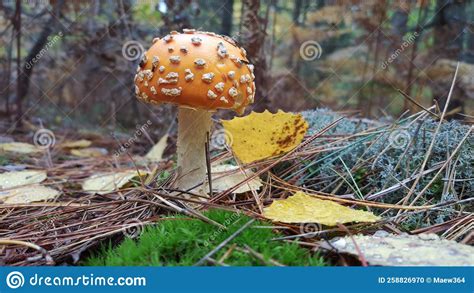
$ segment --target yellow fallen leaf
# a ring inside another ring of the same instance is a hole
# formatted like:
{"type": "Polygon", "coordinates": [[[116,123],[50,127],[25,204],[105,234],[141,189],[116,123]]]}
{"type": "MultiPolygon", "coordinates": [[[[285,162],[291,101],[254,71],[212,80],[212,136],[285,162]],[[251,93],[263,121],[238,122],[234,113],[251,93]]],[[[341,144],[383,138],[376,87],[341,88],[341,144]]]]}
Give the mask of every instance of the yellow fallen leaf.
{"type": "Polygon", "coordinates": [[[244,117],[237,117],[231,120],[226,121],[222,121],[225,130],[229,132],[228,143],[237,157],[244,163],[249,163],[277,155],[287,153],[301,143],[308,128],[308,124],[304,119],[301,114],[286,113],[280,110],[275,115],[267,111],[260,113],[253,112],[249,115],[244,117]]]}
{"type": "Polygon", "coordinates": [[[0,191],[0,201],[6,204],[17,204],[28,203],[32,202],[45,201],[49,199],[53,199],[59,195],[59,191],[51,188],[39,185],[35,185],[31,186],[25,186],[7,190],[0,191]]]}
{"type": "Polygon", "coordinates": [[[334,226],[339,223],[358,222],[374,222],[380,219],[379,217],[369,212],[359,210],[355,210],[341,205],[332,201],[319,199],[308,195],[302,192],[297,192],[292,196],[283,200],[276,200],[268,207],[264,209],[264,216],[274,221],[289,223],[312,223],[312,222],[330,226],[334,226]]]}
{"type": "Polygon", "coordinates": [[[36,153],[44,151],[40,148],[34,145],[26,143],[18,142],[12,142],[8,143],[1,143],[0,146],[0,150],[8,152],[12,152],[24,154],[35,153],[36,153]]]}
{"type": "MultiPolygon", "coordinates": [[[[231,165],[227,164],[212,166],[212,188],[214,192],[221,192],[229,189],[235,186],[254,174],[251,170],[244,170],[245,174],[240,171],[238,166],[231,165]]],[[[257,177],[237,188],[233,193],[237,194],[242,193],[253,190],[258,190],[262,185],[261,180],[257,177]]],[[[207,185],[207,191],[209,188],[207,185]]]]}
{"type": "Polygon", "coordinates": [[[140,169],[139,173],[135,170],[128,170],[124,171],[115,173],[111,173],[95,174],[90,177],[84,181],[82,185],[82,189],[87,192],[95,193],[100,194],[104,194],[112,192],[118,190],[128,183],[134,178],[138,176],[145,176],[148,172],[140,169]]]}
{"type": "Polygon", "coordinates": [[[157,162],[162,160],[164,158],[162,158],[164,151],[167,146],[168,134],[165,134],[152,148],[145,156],[145,158],[149,159],[151,161],[157,162]]]}
{"type": "Polygon", "coordinates": [[[72,155],[80,157],[100,157],[108,154],[108,152],[106,149],[102,148],[90,147],[92,148],[75,149],[71,149],[70,152],[72,155]]]}
{"type": "Polygon", "coordinates": [[[85,148],[89,147],[92,143],[91,141],[83,139],[79,140],[73,141],[67,141],[63,143],[60,144],[60,147],[65,148],[85,148]]]}
{"type": "Polygon", "coordinates": [[[28,170],[24,170],[22,171],[18,171],[8,172],[0,174],[0,189],[4,189],[11,188],[24,185],[28,185],[32,184],[39,183],[46,179],[47,177],[46,171],[28,170]]]}

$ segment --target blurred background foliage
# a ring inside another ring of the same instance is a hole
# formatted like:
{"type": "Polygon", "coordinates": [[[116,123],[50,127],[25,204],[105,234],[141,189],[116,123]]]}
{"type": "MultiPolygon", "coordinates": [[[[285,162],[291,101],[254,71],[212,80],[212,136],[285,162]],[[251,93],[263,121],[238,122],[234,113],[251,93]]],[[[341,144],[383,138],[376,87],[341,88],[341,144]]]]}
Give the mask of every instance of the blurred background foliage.
{"type": "Polygon", "coordinates": [[[154,37],[162,36],[171,30],[194,28],[229,35],[244,46],[256,68],[258,92],[253,110],[278,109],[297,111],[326,106],[338,112],[370,117],[395,117],[408,110],[414,112],[434,104],[443,107],[458,60],[460,67],[448,117],[472,121],[474,95],[474,1],[450,0],[372,0],[368,1],[300,0],[162,0],[72,1],[50,0],[26,1],[2,0],[0,6],[0,77],[2,128],[10,132],[27,123],[55,124],[67,128],[93,128],[120,132],[150,119],[155,124],[153,135],[161,136],[175,118],[174,106],[152,107],[138,103],[133,94],[133,78],[138,60],[127,60],[122,53],[123,45],[130,41],[138,41],[146,51],[154,37]]]}

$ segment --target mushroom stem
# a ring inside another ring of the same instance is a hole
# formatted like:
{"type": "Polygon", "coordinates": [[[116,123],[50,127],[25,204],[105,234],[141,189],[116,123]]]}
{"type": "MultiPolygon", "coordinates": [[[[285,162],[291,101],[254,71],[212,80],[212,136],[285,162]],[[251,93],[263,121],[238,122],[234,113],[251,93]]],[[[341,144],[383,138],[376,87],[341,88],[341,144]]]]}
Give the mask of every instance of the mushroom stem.
{"type": "MultiPolygon", "coordinates": [[[[208,111],[199,109],[192,109],[179,107],[178,120],[178,139],[177,144],[178,166],[178,172],[177,187],[182,190],[188,190],[205,181],[207,169],[206,164],[206,154],[205,145],[207,138],[207,133],[210,132],[212,121],[211,119],[212,113],[208,111]]],[[[204,190],[202,185],[200,189],[204,190]]]]}

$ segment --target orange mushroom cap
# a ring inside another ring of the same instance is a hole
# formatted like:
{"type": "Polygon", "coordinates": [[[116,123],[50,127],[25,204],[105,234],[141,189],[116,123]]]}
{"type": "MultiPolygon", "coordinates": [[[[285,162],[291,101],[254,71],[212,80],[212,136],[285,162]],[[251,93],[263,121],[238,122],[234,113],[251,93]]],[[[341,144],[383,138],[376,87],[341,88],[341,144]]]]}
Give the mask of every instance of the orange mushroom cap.
{"type": "Polygon", "coordinates": [[[246,106],[254,101],[255,89],[253,67],[247,59],[245,50],[239,47],[231,38],[213,33],[185,29],[183,33],[173,32],[161,39],[154,39],[152,47],[143,55],[135,77],[135,90],[138,99],[150,103],[173,103],[185,107],[210,110],[225,109],[232,109],[240,113],[244,110],[246,106]]]}

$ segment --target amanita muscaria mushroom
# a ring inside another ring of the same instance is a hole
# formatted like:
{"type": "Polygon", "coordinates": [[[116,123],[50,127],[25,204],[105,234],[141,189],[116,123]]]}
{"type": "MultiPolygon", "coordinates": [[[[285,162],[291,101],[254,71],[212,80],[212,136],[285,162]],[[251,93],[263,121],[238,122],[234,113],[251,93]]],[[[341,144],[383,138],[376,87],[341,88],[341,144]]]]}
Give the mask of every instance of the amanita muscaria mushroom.
{"type": "Polygon", "coordinates": [[[206,177],[205,143],[212,124],[211,119],[212,113],[219,109],[231,109],[241,114],[247,105],[254,101],[255,89],[253,66],[247,61],[245,49],[239,47],[231,38],[213,33],[185,29],[183,33],[172,32],[161,39],[155,37],[152,47],[143,55],[135,77],[135,87],[137,98],[144,102],[156,104],[163,103],[171,103],[179,105],[177,150],[178,158],[178,175],[177,187],[182,190],[189,190],[203,183],[206,177]]]}

